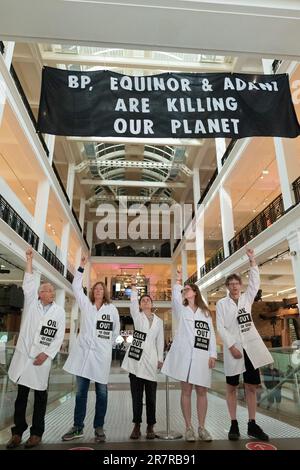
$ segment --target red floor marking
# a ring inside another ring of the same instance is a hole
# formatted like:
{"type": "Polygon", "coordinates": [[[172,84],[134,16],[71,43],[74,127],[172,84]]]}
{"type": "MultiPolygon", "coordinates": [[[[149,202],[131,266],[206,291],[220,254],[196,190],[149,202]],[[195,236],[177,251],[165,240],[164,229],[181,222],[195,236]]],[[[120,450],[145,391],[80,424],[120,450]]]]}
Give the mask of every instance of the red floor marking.
{"type": "Polygon", "coordinates": [[[249,442],[244,446],[249,450],[258,450],[262,451],[267,450],[277,450],[277,447],[271,444],[263,442],[249,442]]]}

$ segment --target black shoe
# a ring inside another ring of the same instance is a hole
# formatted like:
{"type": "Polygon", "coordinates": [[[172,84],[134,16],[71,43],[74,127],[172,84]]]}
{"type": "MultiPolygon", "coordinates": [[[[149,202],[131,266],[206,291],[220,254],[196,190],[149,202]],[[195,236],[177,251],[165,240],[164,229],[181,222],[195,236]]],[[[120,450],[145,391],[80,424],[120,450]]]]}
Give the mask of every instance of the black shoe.
{"type": "Polygon", "coordinates": [[[240,437],[240,434],[238,424],[237,422],[232,422],[228,435],[228,439],[233,441],[237,441],[240,437]]]}
{"type": "Polygon", "coordinates": [[[248,436],[253,437],[261,441],[269,441],[269,436],[254,422],[249,422],[248,425],[248,436]]]}

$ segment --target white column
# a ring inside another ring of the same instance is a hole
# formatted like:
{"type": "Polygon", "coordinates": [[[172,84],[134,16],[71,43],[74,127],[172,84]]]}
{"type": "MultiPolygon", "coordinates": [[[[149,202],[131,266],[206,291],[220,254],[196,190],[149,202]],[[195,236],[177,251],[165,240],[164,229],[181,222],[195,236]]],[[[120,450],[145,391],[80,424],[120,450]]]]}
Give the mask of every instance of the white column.
{"type": "Polygon", "coordinates": [[[73,198],[73,194],[75,178],[75,165],[74,163],[70,163],[68,166],[68,167],[67,186],[66,191],[70,201],[70,206],[72,207],[73,198]]]}
{"type": "Polygon", "coordinates": [[[66,275],[67,269],[68,252],[69,248],[70,227],[71,226],[69,222],[65,224],[64,225],[62,231],[61,239],[61,243],[60,247],[61,251],[61,261],[64,265],[64,276],[66,275]]]}
{"type": "Polygon", "coordinates": [[[47,215],[48,209],[50,188],[49,179],[45,179],[39,182],[37,191],[36,196],[35,210],[32,225],[32,229],[36,232],[39,237],[39,252],[42,252],[42,249],[45,236],[47,215]]]}
{"type": "Polygon", "coordinates": [[[87,232],[86,236],[87,242],[90,247],[90,253],[92,252],[93,244],[93,233],[94,223],[93,221],[89,221],[87,224],[87,232]]]}
{"type": "Polygon", "coordinates": [[[201,208],[201,212],[198,211],[196,218],[195,230],[196,230],[195,246],[196,254],[197,275],[197,279],[200,279],[201,275],[200,273],[200,269],[205,263],[205,255],[204,232],[204,212],[203,208],[201,208]]]}
{"type": "Polygon", "coordinates": [[[71,311],[70,322],[69,344],[69,353],[73,345],[74,341],[76,337],[76,329],[78,317],[78,305],[76,301],[77,300],[73,300],[71,311]]]}
{"type": "Polygon", "coordinates": [[[294,196],[291,185],[290,186],[288,167],[286,159],[283,145],[283,141],[281,138],[275,137],[274,140],[275,151],[281,188],[284,208],[286,210],[293,205],[295,201],[294,196]]]}
{"type": "MultiPolygon", "coordinates": [[[[174,260],[171,267],[171,287],[173,291],[173,287],[176,283],[177,277],[177,261],[174,260]]],[[[177,323],[175,319],[175,316],[171,314],[171,318],[172,332],[172,339],[174,339],[175,334],[177,327],[177,323]]]]}
{"type": "Polygon", "coordinates": [[[63,308],[65,308],[65,290],[60,288],[61,289],[56,289],[56,298],[55,302],[60,306],[63,308]]]}
{"type": "Polygon", "coordinates": [[[171,222],[170,225],[170,248],[171,256],[172,258],[174,247],[174,222],[171,222]]]}
{"type": "Polygon", "coordinates": [[[4,43],[4,48],[5,46],[4,53],[4,61],[8,69],[10,69],[11,63],[12,63],[13,55],[15,44],[15,42],[9,41],[5,42],[4,43]]]}
{"type": "Polygon", "coordinates": [[[219,174],[222,168],[222,158],[226,150],[226,143],[225,138],[215,138],[216,153],[217,163],[218,172],[219,174]]]}
{"type": "MultiPolygon", "coordinates": [[[[3,60],[7,68],[10,69],[11,64],[12,60],[14,46],[14,42],[5,42],[4,45],[5,46],[4,55],[0,54],[0,60],[4,59],[3,60]]],[[[1,125],[2,119],[6,101],[6,84],[1,74],[0,75],[0,127],[1,125]]]]}
{"type": "Polygon", "coordinates": [[[292,231],[294,232],[289,233],[287,237],[290,251],[293,270],[294,278],[296,289],[296,293],[298,300],[298,304],[299,306],[300,296],[300,231],[298,230],[292,231]]]}
{"type": "Polygon", "coordinates": [[[222,185],[219,192],[220,202],[221,221],[223,241],[224,254],[225,258],[229,255],[229,248],[228,244],[229,240],[234,237],[234,225],[232,204],[231,197],[228,190],[227,191],[222,185]]]}
{"type": "Polygon", "coordinates": [[[200,199],[201,190],[200,179],[200,173],[199,168],[197,165],[193,170],[193,189],[194,203],[194,207],[195,215],[197,212],[198,203],[200,199]]]}
{"type": "Polygon", "coordinates": [[[54,155],[55,139],[55,135],[46,134],[44,139],[46,144],[49,151],[48,162],[49,160],[50,165],[52,165],[54,155]]]}
{"type": "Polygon", "coordinates": [[[201,192],[199,167],[195,165],[193,172],[193,193],[194,199],[195,223],[195,241],[196,263],[197,279],[201,278],[200,277],[200,270],[201,266],[205,263],[204,242],[204,212],[200,206],[198,210],[198,204],[200,197],[201,192]]]}
{"type": "Polygon", "coordinates": [[[186,252],[185,241],[182,245],[181,256],[182,275],[182,281],[184,282],[187,280],[188,276],[187,256],[187,250],[186,252]]]}
{"type": "Polygon", "coordinates": [[[86,199],[84,198],[80,198],[80,202],[79,219],[79,223],[82,229],[82,232],[84,232],[84,225],[85,215],[86,203],[86,199]]]}
{"type": "MultiPolygon", "coordinates": [[[[286,210],[293,205],[295,201],[293,192],[291,187],[290,182],[288,167],[285,153],[282,138],[277,137],[273,138],[274,142],[275,152],[277,162],[278,172],[279,176],[284,208],[286,210]]],[[[273,74],[272,66],[273,60],[269,59],[262,59],[263,69],[265,74],[273,74]]]]}

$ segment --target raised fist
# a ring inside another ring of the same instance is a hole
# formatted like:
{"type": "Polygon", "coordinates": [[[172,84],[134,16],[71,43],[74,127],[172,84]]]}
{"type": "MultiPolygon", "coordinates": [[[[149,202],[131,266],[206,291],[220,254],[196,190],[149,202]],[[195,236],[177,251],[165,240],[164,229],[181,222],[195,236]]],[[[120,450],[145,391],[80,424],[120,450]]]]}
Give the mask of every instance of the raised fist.
{"type": "Polygon", "coordinates": [[[32,260],[33,256],[33,250],[31,246],[26,250],[26,257],[27,261],[28,261],[32,260]]]}

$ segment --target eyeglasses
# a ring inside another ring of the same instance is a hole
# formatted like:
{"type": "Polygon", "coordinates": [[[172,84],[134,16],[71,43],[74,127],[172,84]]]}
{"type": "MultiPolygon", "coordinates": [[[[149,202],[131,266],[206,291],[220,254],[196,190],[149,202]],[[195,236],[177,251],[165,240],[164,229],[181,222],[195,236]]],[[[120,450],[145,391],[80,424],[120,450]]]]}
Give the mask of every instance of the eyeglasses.
{"type": "Polygon", "coordinates": [[[228,283],[229,288],[230,287],[234,287],[242,285],[238,282],[232,282],[228,283]]]}

